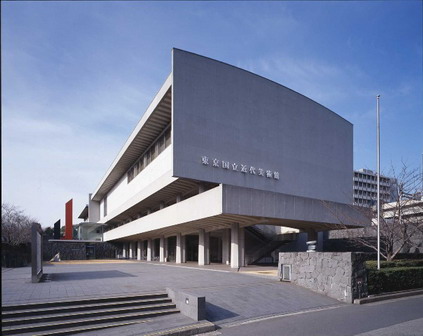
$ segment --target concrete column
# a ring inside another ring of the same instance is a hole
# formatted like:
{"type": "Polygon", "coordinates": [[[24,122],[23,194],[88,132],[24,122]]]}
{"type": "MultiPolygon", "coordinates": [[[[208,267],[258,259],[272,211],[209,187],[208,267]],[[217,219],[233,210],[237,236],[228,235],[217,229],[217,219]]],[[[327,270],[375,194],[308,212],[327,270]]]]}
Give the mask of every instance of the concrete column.
{"type": "Polygon", "coordinates": [[[198,265],[205,265],[205,230],[200,228],[199,233],[198,254],[198,265]]]}
{"type": "Polygon", "coordinates": [[[165,208],[165,203],[164,202],[160,202],[160,206],[159,204],[160,210],[165,208]]]}
{"type": "Polygon", "coordinates": [[[179,264],[182,262],[182,237],[181,233],[177,233],[176,238],[176,252],[175,261],[178,265],[179,264]]]}
{"type": "Polygon", "coordinates": [[[186,236],[184,235],[182,235],[181,240],[181,261],[182,263],[186,263],[186,236]]]}
{"type": "Polygon", "coordinates": [[[199,194],[200,194],[205,191],[205,188],[203,184],[199,184],[198,189],[199,194]]]}
{"type": "Polygon", "coordinates": [[[228,265],[229,265],[230,247],[230,229],[225,229],[223,230],[222,241],[222,263],[228,265]]]}
{"type": "Polygon", "coordinates": [[[152,239],[150,239],[152,238],[148,239],[147,244],[148,242],[147,249],[147,261],[152,261],[152,239]]]}
{"type": "Polygon", "coordinates": [[[147,210],[147,215],[151,214],[151,210],[149,207],[147,210]]]}
{"type": "Polygon", "coordinates": [[[231,268],[239,268],[239,224],[237,223],[232,223],[231,228],[231,268]]]}
{"type": "Polygon", "coordinates": [[[143,241],[137,241],[137,260],[141,260],[142,243],[142,242],[143,241]]]}
{"type": "Polygon", "coordinates": [[[169,258],[168,251],[169,253],[168,244],[168,238],[165,237],[164,242],[164,262],[166,262],[169,260],[168,256],[169,258]]]}
{"type": "Polygon", "coordinates": [[[206,232],[205,235],[205,264],[208,265],[210,264],[210,232],[206,232]]]}
{"type": "Polygon", "coordinates": [[[134,258],[134,248],[133,244],[134,246],[133,242],[130,242],[129,245],[129,257],[130,259],[134,258]]]}
{"type": "Polygon", "coordinates": [[[176,197],[176,203],[179,203],[182,199],[182,195],[180,194],[179,193],[176,197]]]}
{"type": "Polygon", "coordinates": [[[161,236],[160,239],[160,243],[159,256],[159,260],[160,262],[164,262],[165,254],[165,240],[164,236],[161,236]]]}
{"type": "Polygon", "coordinates": [[[122,243],[122,257],[125,258],[127,257],[126,248],[126,243],[122,243]]]}
{"type": "Polygon", "coordinates": [[[239,240],[240,258],[240,262],[239,266],[244,267],[245,265],[245,233],[244,228],[240,228],[239,231],[239,240]]]}

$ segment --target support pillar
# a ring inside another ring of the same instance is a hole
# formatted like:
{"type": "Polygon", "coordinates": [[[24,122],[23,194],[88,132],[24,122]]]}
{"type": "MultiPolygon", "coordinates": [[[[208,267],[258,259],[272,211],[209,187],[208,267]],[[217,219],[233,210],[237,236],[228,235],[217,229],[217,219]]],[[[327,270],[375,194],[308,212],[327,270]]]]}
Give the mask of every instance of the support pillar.
{"type": "Polygon", "coordinates": [[[244,228],[240,228],[239,231],[239,241],[240,257],[240,261],[239,265],[240,267],[244,267],[245,265],[245,232],[244,228]]]}
{"type": "Polygon", "coordinates": [[[239,268],[239,224],[237,223],[232,223],[231,226],[231,268],[239,268]]]}
{"type": "Polygon", "coordinates": [[[134,256],[133,246],[133,242],[129,242],[129,259],[132,259],[134,256]]]}
{"type": "Polygon", "coordinates": [[[176,264],[180,264],[182,261],[182,237],[181,233],[177,233],[176,236],[176,253],[175,260],[176,264]]]}
{"type": "Polygon", "coordinates": [[[182,235],[181,240],[181,261],[182,263],[186,263],[186,236],[184,235],[182,235]]]}
{"type": "Polygon", "coordinates": [[[122,243],[122,257],[125,258],[127,257],[126,248],[126,243],[122,243]]]}
{"type": "Polygon", "coordinates": [[[147,244],[147,261],[152,261],[152,239],[150,239],[152,238],[148,239],[147,244]]]}
{"type": "Polygon", "coordinates": [[[141,260],[141,254],[142,248],[141,250],[142,245],[142,241],[137,241],[137,260],[141,260]]]}
{"type": "Polygon", "coordinates": [[[210,264],[210,232],[206,232],[205,235],[205,264],[208,265],[210,264]]]}
{"type": "Polygon", "coordinates": [[[205,265],[205,230],[200,228],[199,233],[198,254],[198,265],[205,265]]]}
{"type": "Polygon", "coordinates": [[[228,265],[229,265],[230,259],[229,260],[230,252],[230,229],[225,229],[223,230],[222,241],[222,263],[228,265]]]}
{"type": "Polygon", "coordinates": [[[160,262],[164,262],[165,256],[165,238],[166,237],[162,236],[160,238],[160,243],[159,256],[159,260],[160,262]]]}

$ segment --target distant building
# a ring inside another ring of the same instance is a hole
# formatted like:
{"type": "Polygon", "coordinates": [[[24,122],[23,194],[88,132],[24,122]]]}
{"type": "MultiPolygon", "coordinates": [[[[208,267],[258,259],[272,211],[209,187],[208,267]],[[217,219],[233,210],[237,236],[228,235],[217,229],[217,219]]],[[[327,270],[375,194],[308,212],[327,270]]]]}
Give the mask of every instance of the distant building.
{"type": "Polygon", "coordinates": [[[104,224],[100,223],[93,222],[89,222],[88,219],[89,215],[88,214],[89,210],[87,205],[82,211],[78,218],[84,220],[81,223],[72,225],[75,231],[74,237],[76,240],[103,241],[103,232],[104,224]]]}
{"type": "MultiPolygon", "coordinates": [[[[354,205],[370,207],[376,204],[377,196],[377,173],[371,170],[367,169],[360,169],[355,171],[354,170],[353,185],[353,189],[354,205]]],[[[396,180],[393,178],[380,175],[380,198],[383,204],[385,203],[393,201],[395,197],[395,188],[396,180]]]]}

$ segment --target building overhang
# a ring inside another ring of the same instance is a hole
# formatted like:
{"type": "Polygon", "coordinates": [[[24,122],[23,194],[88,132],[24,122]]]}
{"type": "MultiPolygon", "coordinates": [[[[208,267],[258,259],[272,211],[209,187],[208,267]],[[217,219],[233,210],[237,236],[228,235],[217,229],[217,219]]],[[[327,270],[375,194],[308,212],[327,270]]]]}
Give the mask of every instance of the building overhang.
{"type": "Polygon", "coordinates": [[[96,201],[100,201],[129,169],[136,160],[141,155],[146,151],[151,144],[163,131],[171,122],[171,98],[172,74],[170,74],[161,88],[149,106],[124,145],[111,165],[95,191],[92,195],[92,200],[96,201]]]}
{"type": "Polygon", "coordinates": [[[79,216],[78,217],[78,218],[83,219],[84,219],[84,220],[88,218],[88,205],[86,205],[79,216]]]}
{"type": "Polygon", "coordinates": [[[231,227],[234,222],[243,227],[259,224],[290,227],[305,231],[309,230],[320,231],[358,227],[366,225],[366,219],[359,214],[354,212],[354,208],[350,205],[323,201],[294,196],[224,185],[219,186],[141,218],[104,233],[104,240],[109,241],[113,240],[117,241],[140,240],[174,235],[178,233],[185,234],[197,234],[199,229],[203,229],[208,232],[231,227]],[[355,216],[356,221],[347,223],[335,213],[346,213],[350,216],[355,216]],[[327,207],[333,207],[333,211],[327,207]],[[251,205],[256,203],[256,207],[251,205]]]}

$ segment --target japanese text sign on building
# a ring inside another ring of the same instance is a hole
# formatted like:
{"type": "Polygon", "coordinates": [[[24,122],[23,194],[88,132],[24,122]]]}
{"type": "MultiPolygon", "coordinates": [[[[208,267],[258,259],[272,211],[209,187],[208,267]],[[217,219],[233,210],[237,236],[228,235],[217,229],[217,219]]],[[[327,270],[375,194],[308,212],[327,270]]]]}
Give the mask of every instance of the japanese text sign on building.
{"type": "Polygon", "coordinates": [[[201,163],[206,166],[210,166],[215,168],[219,168],[239,172],[245,174],[255,175],[261,177],[265,177],[270,179],[279,180],[279,171],[266,170],[262,168],[257,168],[253,166],[244,164],[240,164],[233,162],[228,161],[220,160],[216,158],[210,158],[207,156],[201,156],[201,163]]]}

